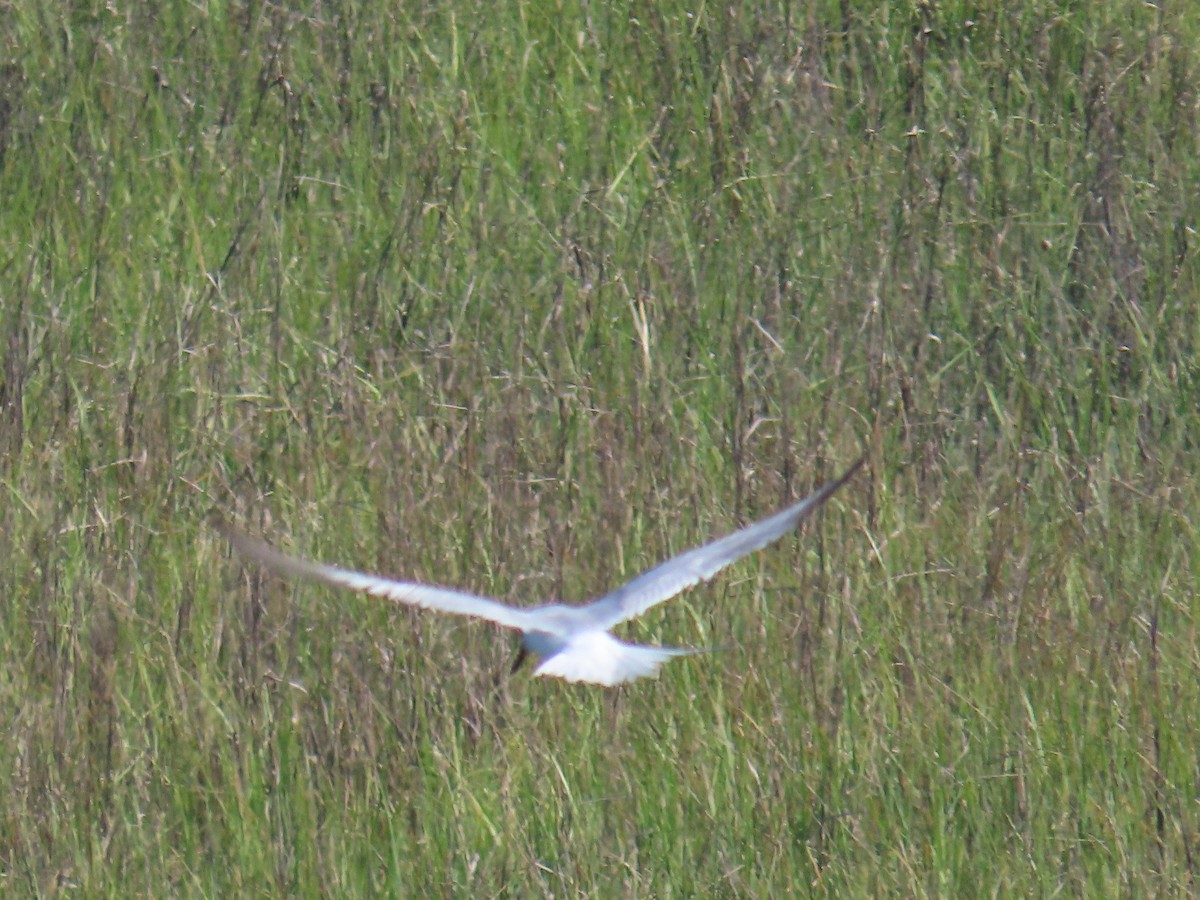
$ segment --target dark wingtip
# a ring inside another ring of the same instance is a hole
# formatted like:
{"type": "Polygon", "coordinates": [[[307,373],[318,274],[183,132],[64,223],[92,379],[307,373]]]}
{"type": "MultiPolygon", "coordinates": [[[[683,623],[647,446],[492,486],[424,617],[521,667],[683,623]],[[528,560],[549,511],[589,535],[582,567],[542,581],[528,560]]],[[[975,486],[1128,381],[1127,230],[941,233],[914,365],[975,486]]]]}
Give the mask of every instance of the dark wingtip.
{"type": "Polygon", "coordinates": [[[207,526],[220,534],[228,540],[235,531],[233,526],[219,513],[214,511],[208,514],[205,519],[207,526]]]}
{"type": "Polygon", "coordinates": [[[303,577],[320,577],[320,566],[302,559],[285,554],[263,539],[248,534],[230,523],[218,514],[213,513],[208,518],[208,524],[228,541],[234,549],[244,556],[282,572],[303,577]]]}
{"type": "Polygon", "coordinates": [[[868,458],[867,454],[863,453],[851,464],[839,480],[843,482],[853,476],[858,470],[864,466],[868,458]]]}
{"type": "Polygon", "coordinates": [[[260,545],[270,549],[266,542],[250,536],[232,524],[217,512],[208,514],[206,521],[209,527],[218,533],[236,549],[242,552],[246,552],[250,549],[257,549],[260,545]]]}
{"type": "Polygon", "coordinates": [[[845,470],[842,475],[819,488],[815,498],[817,505],[821,504],[853,477],[857,472],[867,461],[868,456],[864,453],[845,470]]]}

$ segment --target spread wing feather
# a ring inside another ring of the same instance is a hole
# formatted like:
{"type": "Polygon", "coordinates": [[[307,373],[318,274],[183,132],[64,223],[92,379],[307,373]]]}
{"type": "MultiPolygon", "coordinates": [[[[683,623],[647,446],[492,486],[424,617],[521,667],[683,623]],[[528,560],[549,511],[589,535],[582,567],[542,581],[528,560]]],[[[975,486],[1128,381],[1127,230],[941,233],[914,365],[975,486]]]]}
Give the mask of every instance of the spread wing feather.
{"type": "Polygon", "coordinates": [[[703,581],[707,581],[728,565],[782,537],[818,508],[862,467],[866,458],[860,458],[839,478],[822,486],[807,498],[767,518],[708,544],[683,553],[646,572],[592,604],[588,609],[596,626],[607,630],[619,623],[638,616],[654,606],[703,581]]]}
{"type": "Polygon", "coordinates": [[[240,552],[282,573],[321,581],[331,585],[352,589],[424,609],[485,619],[503,626],[523,631],[529,628],[536,619],[536,611],[512,607],[492,599],[444,588],[399,581],[309,561],[285,554],[263,541],[245,534],[219,519],[212,523],[240,552]]]}

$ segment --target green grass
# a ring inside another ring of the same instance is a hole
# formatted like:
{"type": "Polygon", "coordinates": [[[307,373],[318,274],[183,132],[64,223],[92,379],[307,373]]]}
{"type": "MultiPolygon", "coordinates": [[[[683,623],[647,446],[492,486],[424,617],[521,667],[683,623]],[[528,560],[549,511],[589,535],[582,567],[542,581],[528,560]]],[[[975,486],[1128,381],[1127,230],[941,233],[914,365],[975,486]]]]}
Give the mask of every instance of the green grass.
{"type": "Polygon", "coordinates": [[[1048,4],[752,4],[318,4],[306,10],[214,4],[17,4],[0,11],[0,517],[0,881],[6,894],[114,896],[1189,896],[1197,890],[1200,654],[1196,620],[1200,177],[1200,18],[1189,5],[1048,4]],[[330,561],[524,601],[589,599],[668,555],[781,506],[847,465],[865,446],[871,467],[799,533],[627,628],[633,639],[732,649],[668,665],[660,679],[610,691],[508,674],[516,641],[495,629],[279,580],[236,558],[204,522],[214,509],[285,546],[330,561]]]}

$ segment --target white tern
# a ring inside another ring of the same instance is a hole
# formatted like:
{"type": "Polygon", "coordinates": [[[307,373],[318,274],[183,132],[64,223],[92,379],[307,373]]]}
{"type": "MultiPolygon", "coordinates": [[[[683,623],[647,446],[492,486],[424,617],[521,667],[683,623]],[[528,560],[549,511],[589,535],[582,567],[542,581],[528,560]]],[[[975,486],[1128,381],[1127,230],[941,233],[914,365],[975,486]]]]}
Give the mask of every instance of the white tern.
{"type": "Polygon", "coordinates": [[[429,610],[485,619],[522,633],[522,657],[529,652],[541,658],[534,674],[611,686],[654,674],[667,659],[702,651],[629,644],[612,637],[609,630],[701,582],[708,581],[726,566],[782,537],[815,511],[863,465],[862,457],[840,477],[818,488],[808,497],[756,523],[666,561],[592,603],[581,606],[551,604],[528,608],[513,607],[495,600],[450,589],[394,580],[289,556],[217,519],[213,523],[239,551],[284,574],[310,578],[429,610]]]}

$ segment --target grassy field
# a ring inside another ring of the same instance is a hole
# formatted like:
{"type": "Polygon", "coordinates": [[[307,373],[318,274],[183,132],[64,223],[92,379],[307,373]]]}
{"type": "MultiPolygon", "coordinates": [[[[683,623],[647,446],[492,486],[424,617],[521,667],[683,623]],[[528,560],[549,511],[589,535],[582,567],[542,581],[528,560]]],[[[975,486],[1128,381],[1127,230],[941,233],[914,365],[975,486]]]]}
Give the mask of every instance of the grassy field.
{"type": "Polygon", "coordinates": [[[1200,889],[1200,534],[1200,267],[1200,13],[1185,3],[606,3],[125,3],[87,2],[0,6],[0,889],[6,896],[833,896],[1192,896],[1200,889]],[[778,508],[867,451],[870,467],[798,533],[621,631],[633,640],[729,649],[668,664],[660,678],[609,691],[509,672],[517,642],[506,631],[275,578],[235,556],[205,520],[215,510],[294,552],[528,603],[592,598],[664,557],[778,508]]]}

